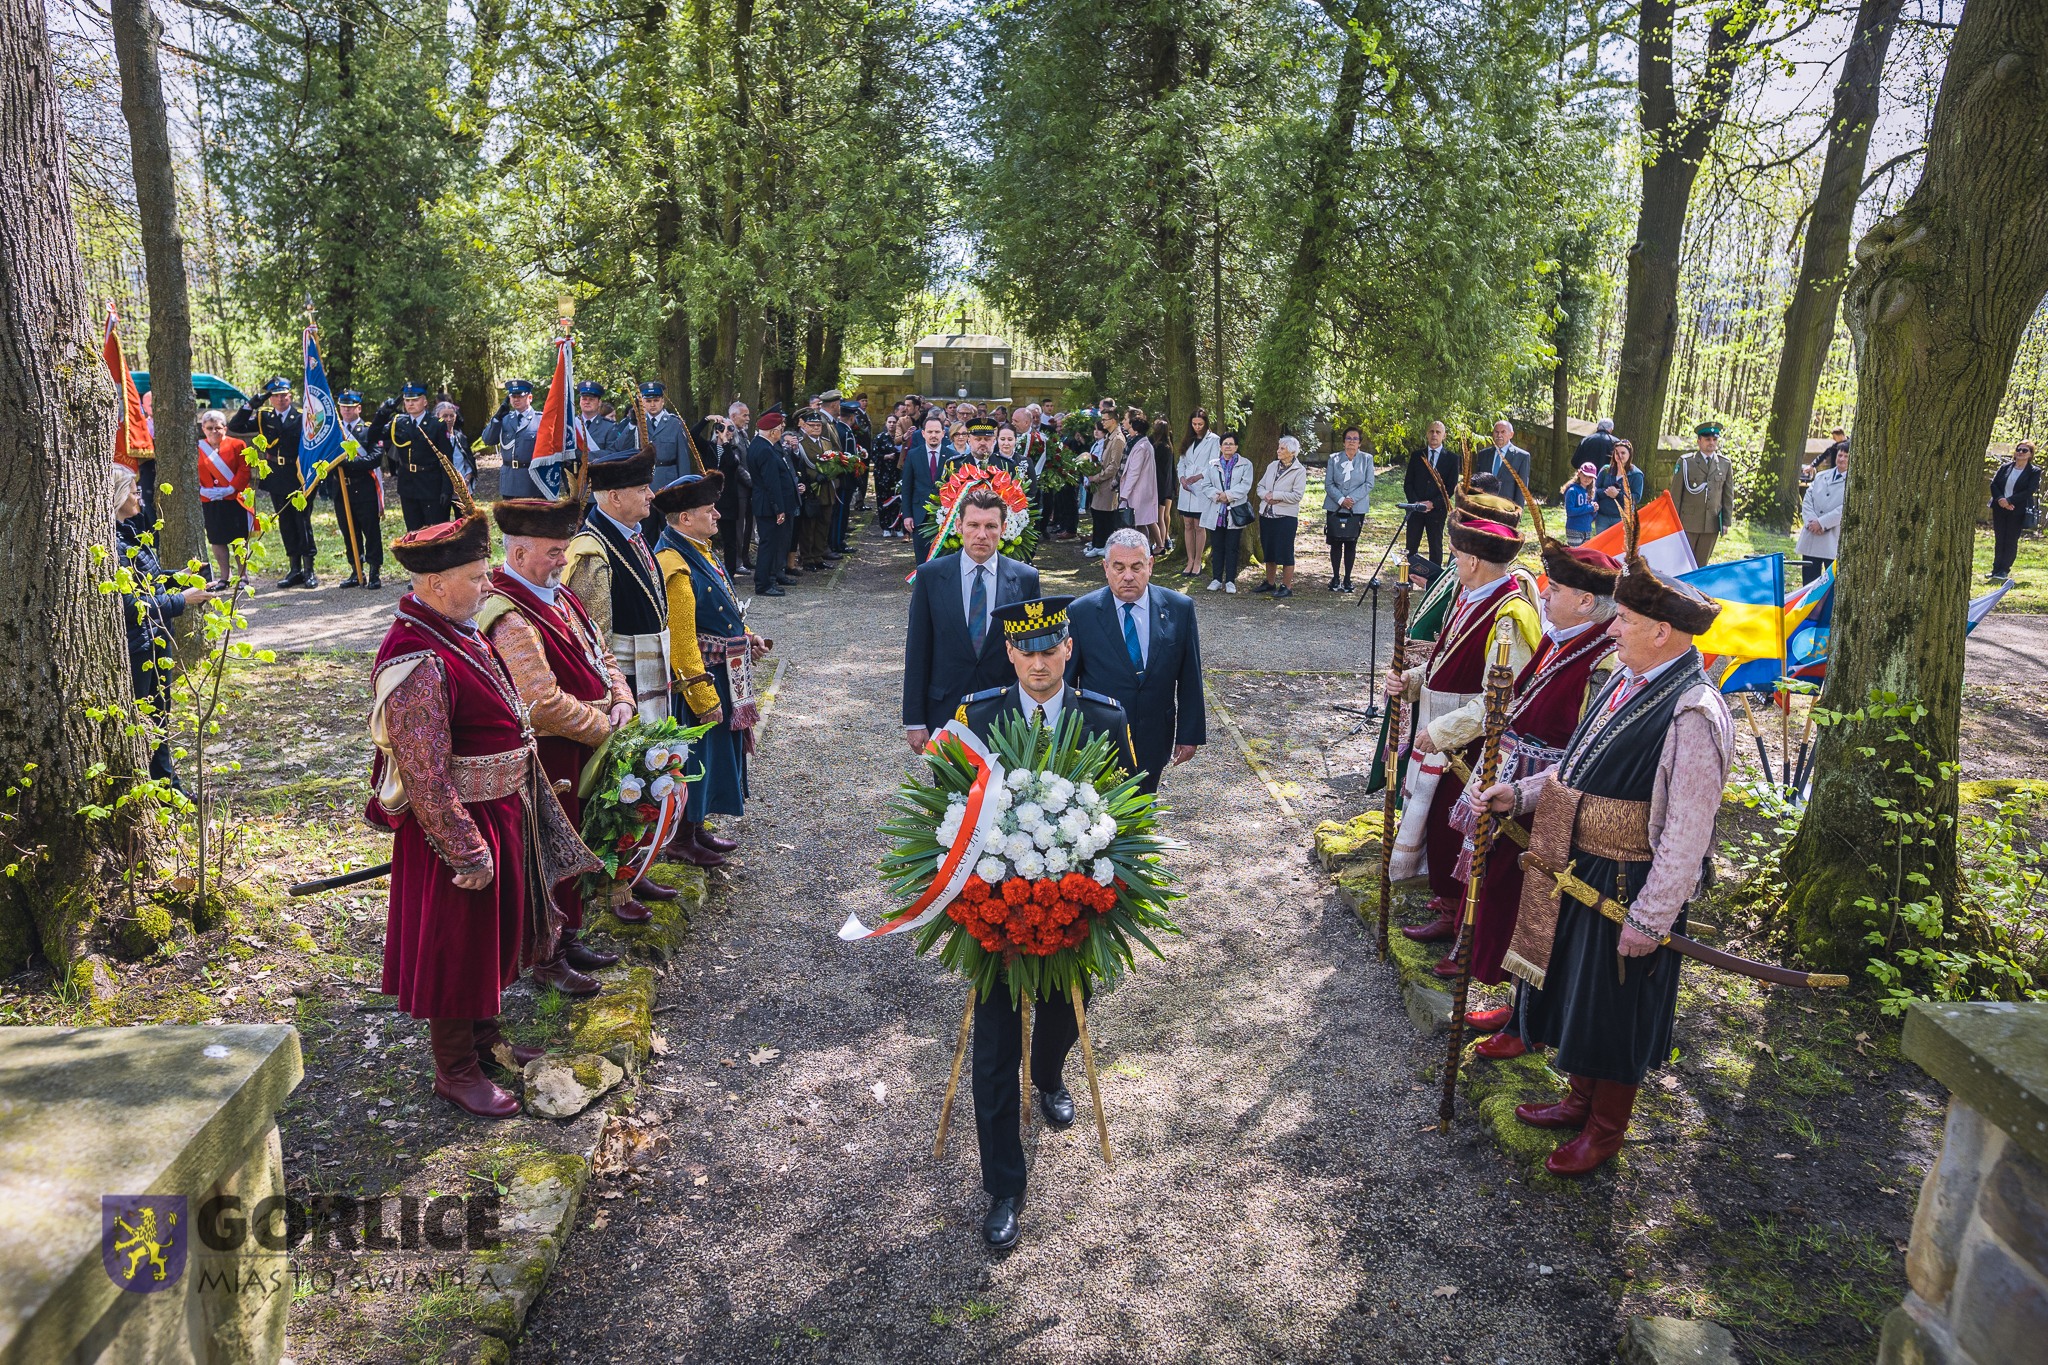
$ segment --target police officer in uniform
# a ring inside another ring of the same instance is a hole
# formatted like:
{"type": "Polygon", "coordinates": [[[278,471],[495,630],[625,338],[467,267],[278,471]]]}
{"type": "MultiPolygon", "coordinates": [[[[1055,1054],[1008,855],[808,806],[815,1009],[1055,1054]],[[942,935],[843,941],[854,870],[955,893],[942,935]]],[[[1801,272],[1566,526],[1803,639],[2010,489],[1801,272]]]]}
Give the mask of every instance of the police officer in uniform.
{"type": "MultiPolygon", "coordinates": [[[[646,413],[647,437],[655,452],[651,486],[658,490],[666,488],[684,475],[697,472],[691,459],[689,436],[679,415],[667,408],[664,383],[649,380],[639,385],[639,393],[646,413]]],[[[612,432],[613,448],[638,449],[638,424],[629,413],[612,432]],[[624,441],[621,431],[635,438],[630,444],[624,441]]],[[[652,512],[642,525],[643,535],[651,546],[659,539],[666,522],[659,512],[652,512]]]]}
{"type": "MultiPolygon", "coordinates": [[[[1115,699],[1066,685],[1066,669],[1071,650],[1067,609],[1073,598],[1055,595],[1007,605],[994,610],[1018,682],[968,695],[955,716],[985,742],[997,721],[1020,715],[1043,727],[1041,744],[1048,746],[1064,715],[1079,713],[1081,743],[1100,733],[1114,737],[1120,768],[1132,773],[1138,769],[1125,713],[1115,699]]],[[[972,1085],[984,1187],[993,1200],[982,1227],[990,1248],[1003,1251],[1016,1244],[1027,1173],[1019,1128],[1022,1018],[1007,989],[999,989],[992,1000],[978,1002],[974,1013],[972,1085]]],[[[1050,1127],[1063,1130],[1075,1121],[1075,1103],[1062,1078],[1063,1065],[1078,1035],[1074,1011],[1063,991],[1044,998],[1034,1014],[1031,1073],[1041,1113],[1050,1127]]]]}
{"type": "Polygon", "coordinates": [[[345,443],[343,455],[333,463],[322,490],[333,503],[337,524],[346,542],[353,528],[354,542],[352,554],[344,547],[351,571],[338,587],[381,589],[381,566],[384,556],[381,517],[383,501],[379,484],[381,456],[371,434],[370,424],[361,417],[362,394],[346,389],[337,398],[338,415],[345,443]],[[356,442],[352,454],[345,442],[356,442]]]}
{"type": "Polygon", "coordinates": [[[315,548],[310,509],[296,508],[291,499],[301,491],[299,455],[304,415],[292,402],[293,391],[290,382],[280,375],[265,383],[261,399],[251,398],[228,420],[227,433],[246,439],[253,448],[259,433],[264,444],[259,453],[269,469],[259,483],[270,499],[291,570],[275,584],[280,588],[319,586],[315,573],[315,548]]]}
{"type": "Polygon", "coordinates": [[[498,490],[498,499],[543,497],[529,471],[542,414],[532,406],[533,384],[526,379],[513,379],[506,384],[506,398],[478,438],[484,446],[498,448],[501,461],[498,490]]]}
{"type": "Polygon", "coordinates": [[[639,446],[637,430],[631,422],[621,422],[602,413],[602,406],[606,393],[605,387],[596,380],[582,380],[576,386],[578,414],[588,435],[593,450],[635,452],[639,446]]]}
{"type": "Polygon", "coordinates": [[[424,385],[409,381],[402,387],[400,400],[387,399],[377,412],[371,431],[383,448],[385,466],[393,472],[407,531],[443,524],[453,519],[454,493],[449,471],[453,466],[453,438],[440,419],[428,413],[428,394],[424,385]]]}

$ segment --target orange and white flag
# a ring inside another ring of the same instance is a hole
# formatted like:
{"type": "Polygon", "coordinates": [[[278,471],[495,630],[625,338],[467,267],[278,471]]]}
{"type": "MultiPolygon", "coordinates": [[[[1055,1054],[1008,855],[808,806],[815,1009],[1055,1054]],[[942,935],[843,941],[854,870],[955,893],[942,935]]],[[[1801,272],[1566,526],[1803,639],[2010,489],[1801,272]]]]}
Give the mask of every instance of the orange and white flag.
{"type": "Polygon", "coordinates": [[[103,342],[103,355],[113,381],[123,396],[123,415],[116,431],[113,452],[114,460],[139,474],[141,458],[154,456],[153,439],[139,393],[123,355],[117,329],[117,317],[115,307],[110,303],[103,342]]]}

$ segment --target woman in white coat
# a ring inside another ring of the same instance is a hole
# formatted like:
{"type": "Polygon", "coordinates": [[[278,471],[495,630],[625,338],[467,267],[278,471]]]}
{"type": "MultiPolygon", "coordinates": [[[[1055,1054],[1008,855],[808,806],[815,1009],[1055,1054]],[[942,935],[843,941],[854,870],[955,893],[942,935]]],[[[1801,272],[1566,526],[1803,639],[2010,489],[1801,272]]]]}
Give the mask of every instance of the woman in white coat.
{"type": "Polygon", "coordinates": [[[1177,490],[1176,505],[1182,521],[1185,577],[1194,577],[1201,572],[1206,535],[1202,518],[1207,505],[1200,492],[1209,464],[1218,457],[1220,440],[1210,429],[1209,417],[1205,408],[1197,408],[1190,419],[1189,434],[1184,453],[1179,457],[1176,467],[1177,490]]]}
{"type": "Polygon", "coordinates": [[[1207,464],[1199,491],[1204,505],[1201,522],[1208,534],[1212,575],[1207,590],[1235,593],[1243,526],[1232,523],[1231,510],[1247,506],[1254,481],[1250,459],[1239,455],[1239,439],[1235,432],[1221,435],[1218,455],[1207,464]]]}
{"type": "Polygon", "coordinates": [[[1796,542],[1797,553],[1802,557],[1802,584],[1812,583],[1835,560],[1845,504],[1850,447],[1845,443],[1837,453],[1834,466],[1816,473],[1802,500],[1801,529],[1796,542]]]}

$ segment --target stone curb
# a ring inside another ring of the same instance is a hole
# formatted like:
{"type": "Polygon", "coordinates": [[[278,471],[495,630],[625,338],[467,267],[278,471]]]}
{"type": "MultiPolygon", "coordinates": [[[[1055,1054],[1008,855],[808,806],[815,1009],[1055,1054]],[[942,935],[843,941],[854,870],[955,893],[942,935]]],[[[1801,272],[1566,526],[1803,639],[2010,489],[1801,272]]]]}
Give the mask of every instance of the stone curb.
{"type": "Polygon", "coordinates": [[[505,1185],[497,1249],[470,1253],[464,1269],[470,1283],[489,1283],[448,1322],[449,1339],[440,1358],[454,1365],[507,1365],[531,1307],[542,1294],[572,1232],[609,1119],[631,1108],[633,1087],[652,1052],[658,966],[675,956],[688,936],[690,916],[706,903],[709,882],[702,868],[658,863],[649,875],[682,893],[676,901],[650,903],[651,922],[626,926],[607,915],[592,936],[607,939],[631,954],[626,961],[596,973],[603,991],[571,1004],[565,1053],[590,1053],[605,1057],[626,1070],[626,1081],[584,1113],[565,1122],[527,1116],[519,1125],[525,1153],[505,1185]],[[559,1137],[562,1149],[533,1153],[534,1137],[547,1147],[550,1134],[559,1137]]]}

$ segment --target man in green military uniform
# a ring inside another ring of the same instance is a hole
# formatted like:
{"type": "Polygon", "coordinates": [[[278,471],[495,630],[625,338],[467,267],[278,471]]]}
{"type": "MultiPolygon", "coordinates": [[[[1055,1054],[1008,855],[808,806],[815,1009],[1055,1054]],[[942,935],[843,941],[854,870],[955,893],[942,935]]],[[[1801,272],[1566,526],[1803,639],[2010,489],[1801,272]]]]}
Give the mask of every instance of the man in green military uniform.
{"type": "Polygon", "coordinates": [[[1720,452],[1721,425],[1709,421],[1696,427],[1697,450],[1678,459],[1668,487],[1682,527],[1691,545],[1696,564],[1703,566],[1710,563],[1719,538],[1732,523],[1733,473],[1731,460],[1720,452]]]}
{"type": "MultiPolygon", "coordinates": [[[[1067,613],[1072,597],[1056,595],[995,608],[1017,683],[972,694],[963,700],[955,717],[986,742],[996,722],[1019,715],[1042,727],[1042,742],[1048,745],[1063,716],[1078,713],[1082,743],[1101,733],[1114,737],[1120,766],[1127,773],[1139,769],[1125,713],[1113,698],[1066,685],[1066,666],[1072,650],[1067,613]]],[[[1020,1136],[1022,1023],[1020,1012],[1004,989],[976,1006],[973,1030],[972,1086],[984,1186],[993,1201],[983,1225],[984,1238],[992,1249],[1004,1250],[1016,1244],[1027,1170],[1020,1136]]],[[[1064,993],[1044,997],[1033,1033],[1031,1075],[1045,1121],[1056,1130],[1069,1127],[1075,1119],[1075,1104],[1061,1077],[1064,1063],[1079,1034],[1075,1017],[1064,993]]]]}

